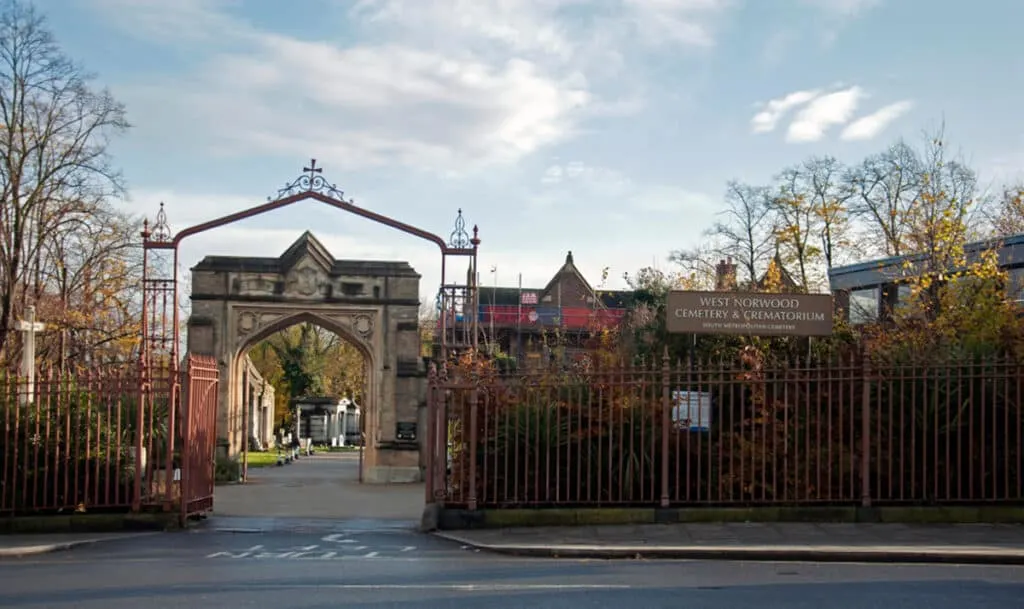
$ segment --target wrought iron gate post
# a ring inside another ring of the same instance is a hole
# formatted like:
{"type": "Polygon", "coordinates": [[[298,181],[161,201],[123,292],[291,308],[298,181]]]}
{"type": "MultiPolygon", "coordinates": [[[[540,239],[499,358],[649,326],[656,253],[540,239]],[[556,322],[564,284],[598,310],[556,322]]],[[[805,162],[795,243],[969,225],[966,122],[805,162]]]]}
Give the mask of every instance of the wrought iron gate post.
{"type": "Polygon", "coordinates": [[[194,386],[191,380],[193,375],[191,360],[188,359],[185,366],[186,382],[185,397],[182,402],[180,422],[183,436],[182,440],[181,479],[179,483],[179,518],[182,528],[186,525],[188,517],[188,498],[190,491],[189,484],[192,479],[192,459],[185,453],[189,448],[188,435],[192,425],[192,418],[190,414],[190,407],[194,399],[194,386]]]}
{"type": "Polygon", "coordinates": [[[661,507],[669,507],[669,447],[671,416],[670,371],[668,348],[666,346],[663,353],[661,371],[662,390],[661,435],[661,492],[660,503],[661,507]]]}
{"type": "Polygon", "coordinates": [[[473,378],[474,385],[470,392],[469,433],[469,443],[468,448],[469,460],[468,510],[476,511],[478,505],[477,463],[478,459],[478,427],[479,391],[479,379],[473,378]]]}
{"type": "Polygon", "coordinates": [[[861,434],[860,445],[861,457],[860,461],[861,477],[861,507],[871,507],[871,492],[870,455],[871,449],[870,418],[872,384],[870,355],[866,349],[862,349],[862,395],[860,429],[861,434]]]}

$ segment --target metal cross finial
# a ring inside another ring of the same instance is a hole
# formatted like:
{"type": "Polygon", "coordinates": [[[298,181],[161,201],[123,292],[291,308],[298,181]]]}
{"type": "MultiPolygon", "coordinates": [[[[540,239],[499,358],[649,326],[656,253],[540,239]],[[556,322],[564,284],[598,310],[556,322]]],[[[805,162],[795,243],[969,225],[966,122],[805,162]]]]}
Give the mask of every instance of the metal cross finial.
{"type": "Polygon", "coordinates": [[[285,197],[315,192],[348,204],[354,204],[354,201],[345,199],[343,191],[339,190],[337,186],[327,181],[323,176],[323,167],[318,167],[316,158],[311,158],[309,165],[302,168],[302,174],[292,182],[287,184],[277,192],[276,197],[268,197],[268,201],[285,197]]]}
{"type": "Polygon", "coordinates": [[[309,178],[311,183],[315,175],[319,173],[322,174],[323,170],[322,167],[316,167],[316,159],[312,157],[309,167],[303,167],[303,172],[309,174],[309,178]]]}

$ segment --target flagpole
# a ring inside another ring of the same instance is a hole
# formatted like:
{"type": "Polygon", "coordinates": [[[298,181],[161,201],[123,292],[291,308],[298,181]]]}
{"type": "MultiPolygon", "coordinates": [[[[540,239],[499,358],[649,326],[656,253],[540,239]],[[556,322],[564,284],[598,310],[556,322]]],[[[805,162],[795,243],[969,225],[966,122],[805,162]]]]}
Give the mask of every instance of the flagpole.
{"type": "Polygon", "coordinates": [[[491,272],[494,276],[493,283],[493,287],[491,301],[491,308],[489,316],[490,337],[489,342],[491,355],[494,355],[496,350],[495,345],[494,320],[495,311],[497,286],[498,286],[498,270],[496,265],[492,265],[491,272]]]}
{"type": "Polygon", "coordinates": [[[517,339],[516,348],[517,352],[516,354],[517,360],[520,360],[522,355],[521,325],[522,315],[522,275],[521,271],[518,275],[518,284],[517,327],[517,339]]]}

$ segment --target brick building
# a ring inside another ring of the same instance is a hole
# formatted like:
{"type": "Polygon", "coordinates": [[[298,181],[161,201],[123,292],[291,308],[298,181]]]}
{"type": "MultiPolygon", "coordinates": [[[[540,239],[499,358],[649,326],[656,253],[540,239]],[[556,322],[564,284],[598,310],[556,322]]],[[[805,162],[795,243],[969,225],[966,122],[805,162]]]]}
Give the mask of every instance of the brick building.
{"type": "Polygon", "coordinates": [[[631,291],[595,290],[574,264],[573,253],[569,251],[564,263],[544,287],[513,287],[479,286],[479,321],[481,334],[486,338],[482,345],[490,344],[523,363],[540,362],[553,356],[555,344],[563,348],[567,358],[587,350],[587,340],[595,330],[617,326],[624,318],[632,297],[631,291]]]}

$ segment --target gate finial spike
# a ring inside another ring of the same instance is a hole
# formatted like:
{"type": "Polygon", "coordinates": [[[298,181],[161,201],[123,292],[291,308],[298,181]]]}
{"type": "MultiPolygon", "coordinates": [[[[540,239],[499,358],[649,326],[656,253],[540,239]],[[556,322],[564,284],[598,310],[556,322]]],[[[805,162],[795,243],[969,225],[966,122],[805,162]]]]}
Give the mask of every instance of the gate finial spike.
{"type": "Polygon", "coordinates": [[[159,204],[159,208],[155,222],[152,228],[152,239],[159,242],[165,242],[170,240],[171,236],[171,231],[169,226],[165,209],[165,204],[161,201],[159,204]]]}

